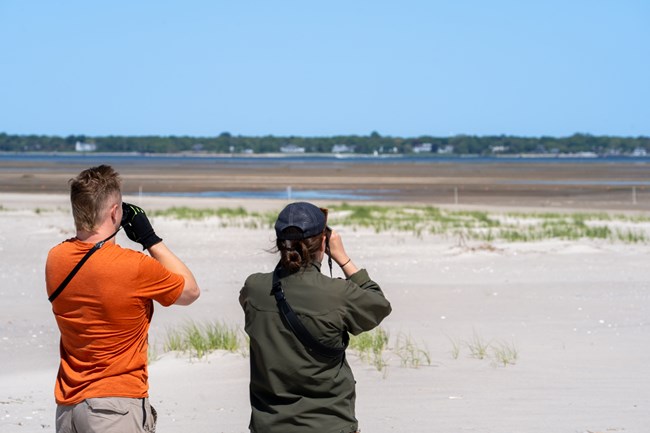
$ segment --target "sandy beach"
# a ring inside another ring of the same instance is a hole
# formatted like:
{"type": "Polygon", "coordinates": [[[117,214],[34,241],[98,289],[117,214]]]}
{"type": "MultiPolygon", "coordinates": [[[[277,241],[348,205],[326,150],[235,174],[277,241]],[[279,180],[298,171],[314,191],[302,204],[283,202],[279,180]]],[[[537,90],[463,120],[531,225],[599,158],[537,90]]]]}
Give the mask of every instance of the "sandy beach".
{"type": "MultiPolygon", "coordinates": [[[[601,433],[610,432],[641,433],[650,432],[650,311],[649,244],[588,239],[574,240],[549,239],[536,242],[460,242],[454,236],[345,228],[340,230],[350,255],[380,284],[394,310],[381,326],[390,336],[383,372],[351,351],[347,354],[357,381],[357,412],[362,432],[601,433]],[[431,360],[414,369],[402,366],[403,352],[398,352],[399,341],[409,340],[431,360]],[[504,366],[495,350],[501,346],[516,350],[516,359],[504,366]],[[479,342],[487,347],[483,360],[471,352],[479,342]]],[[[156,231],[193,271],[203,291],[200,300],[190,307],[156,308],[149,339],[156,352],[150,364],[150,399],[160,414],[158,433],[247,432],[248,416],[248,359],[245,354],[217,351],[200,360],[185,353],[162,353],[166,332],[191,321],[219,320],[243,327],[243,314],[236,297],[247,274],[273,268],[276,258],[268,252],[273,238],[272,230],[223,227],[216,218],[192,221],[157,216],[153,221],[156,231]]],[[[0,433],[54,432],[53,386],[58,364],[58,332],[44,290],[44,263],[49,248],[75,234],[65,190],[69,172],[50,170],[13,185],[8,183],[19,171],[3,170],[0,206],[0,433]]],[[[526,200],[517,192],[476,195],[476,200],[462,204],[474,209],[598,210],[648,215],[647,191],[639,191],[638,204],[631,206],[628,192],[569,193],[542,189],[526,200]]],[[[285,200],[242,200],[137,196],[138,183],[151,190],[157,179],[153,174],[138,180],[134,171],[124,168],[126,198],[148,209],[163,209],[180,204],[192,207],[244,207],[251,211],[281,210],[285,200]]],[[[402,182],[415,193],[394,198],[391,203],[446,206],[453,204],[429,193],[437,190],[433,175],[416,171],[384,174],[368,173],[350,178],[357,185],[380,179],[402,182]]],[[[481,176],[466,174],[462,177],[478,191],[481,176]]],[[[344,168],[330,187],[342,186],[348,174],[344,168]]],[[[124,246],[139,249],[120,232],[117,242],[124,246]]],[[[260,187],[275,181],[261,182],[257,172],[251,182],[260,187]]],[[[567,171],[573,176],[593,176],[587,172],[567,171]]],[[[186,180],[192,176],[171,170],[186,180]]],[[[650,236],[650,225],[641,225],[650,236]]]]}

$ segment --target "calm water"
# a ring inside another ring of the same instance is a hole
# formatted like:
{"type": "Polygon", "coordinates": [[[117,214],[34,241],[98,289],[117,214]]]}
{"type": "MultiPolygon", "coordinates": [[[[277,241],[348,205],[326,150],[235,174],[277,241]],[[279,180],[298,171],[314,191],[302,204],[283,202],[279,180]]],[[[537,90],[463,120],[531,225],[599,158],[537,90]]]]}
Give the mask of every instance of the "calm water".
{"type": "Polygon", "coordinates": [[[142,195],[155,196],[180,197],[198,197],[221,198],[254,199],[276,199],[297,200],[303,200],[307,201],[312,200],[375,200],[385,198],[391,193],[395,194],[400,191],[374,190],[310,190],[299,190],[285,189],[287,190],[267,191],[209,191],[193,193],[151,193],[142,195]]]}
{"type": "Polygon", "coordinates": [[[106,154],[46,153],[0,153],[0,162],[5,161],[9,162],[14,161],[44,163],[57,162],[88,165],[104,163],[109,164],[134,165],[171,165],[215,162],[254,166],[261,165],[295,163],[332,163],[371,164],[376,165],[400,163],[411,163],[427,165],[444,163],[481,164],[501,164],[505,163],[524,164],[576,164],[600,164],[610,162],[620,164],[650,164],[650,157],[542,157],[538,158],[514,157],[456,156],[412,156],[394,155],[370,156],[352,155],[348,156],[322,155],[242,156],[207,156],[181,155],[106,154]]]}

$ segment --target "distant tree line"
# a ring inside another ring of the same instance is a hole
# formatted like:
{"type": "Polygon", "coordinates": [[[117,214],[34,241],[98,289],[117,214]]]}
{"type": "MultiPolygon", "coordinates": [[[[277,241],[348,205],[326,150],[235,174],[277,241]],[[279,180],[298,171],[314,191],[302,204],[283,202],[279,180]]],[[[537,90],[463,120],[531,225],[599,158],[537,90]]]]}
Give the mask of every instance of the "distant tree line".
{"type": "Polygon", "coordinates": [[[274,136],[236,136],[226,132],[213,137],[169,136],[102,136],[70,135],[66,137],[43,135],[15,135],[0,133],[0,151],[15,152],[74,152],[76,143],[94,143],[97,152],[177,153],[182,152],[220,153],[268,153],[279,152],[282,147],[292,145],[303,149],[307,153],[330,153],[335,145],[342,145],[359,154],[387,153],[409,154],[415,152],[424,154],[441,153],[460,155],[527,154],[558,154],[590,152],[600,155],[624,155],[650,153],[650,137],[597,136],[586,134],[577,134],[567,137],[523,137],[502,135],[490,136],[459,135],[448,137],[422,136],[411,138],[384,136],[374,132],[367,136],[348,135],[324,137],[274,136]]]}

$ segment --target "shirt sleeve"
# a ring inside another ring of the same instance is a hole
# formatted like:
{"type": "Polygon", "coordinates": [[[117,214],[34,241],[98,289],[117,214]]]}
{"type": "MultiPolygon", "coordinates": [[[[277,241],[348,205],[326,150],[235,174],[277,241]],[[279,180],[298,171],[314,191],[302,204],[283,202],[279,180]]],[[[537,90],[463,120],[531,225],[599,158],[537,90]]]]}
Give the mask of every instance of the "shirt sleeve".
{"type": "Polygon", "coordinates": [[[349,278],[345,291],[344,298],[344,316],[343,320],[350,333],[356,335],[374,328],[392,311],[390,303],[385,297],[378,284],[371,280],[366,270],[361,269],[349,278]]]}
{"type": "Polygon", "coordinates": [[[168,306],[174,304],[181,294],[184,288],[185,282],[184,277],[178,274],[172,273],[156,260],[142,253],[142,257],[139,264],[138,278],[140,282],[140,286],[139,295],[144,298],[152,299],[164,306],[168,306]]]}

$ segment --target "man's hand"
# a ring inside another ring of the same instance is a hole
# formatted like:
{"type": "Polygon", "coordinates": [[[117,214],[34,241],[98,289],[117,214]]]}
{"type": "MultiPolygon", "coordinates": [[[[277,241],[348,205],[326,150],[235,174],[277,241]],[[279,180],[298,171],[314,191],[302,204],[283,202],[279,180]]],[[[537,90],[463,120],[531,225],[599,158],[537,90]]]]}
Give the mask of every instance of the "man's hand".
{"type": "Polygon", "coordinates": [[[149,220],[146,215],[145,211],[141,208],[132,204],[123,202],[122,205],[123,214],[122,221],[122,226],[129,239],[142,245],[144,249],[148,249],[152,246],[162,241],[162,239],[156,235],[149,220]]]}

